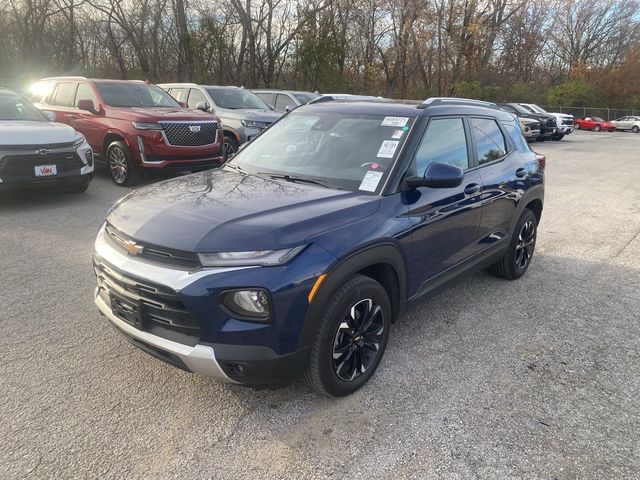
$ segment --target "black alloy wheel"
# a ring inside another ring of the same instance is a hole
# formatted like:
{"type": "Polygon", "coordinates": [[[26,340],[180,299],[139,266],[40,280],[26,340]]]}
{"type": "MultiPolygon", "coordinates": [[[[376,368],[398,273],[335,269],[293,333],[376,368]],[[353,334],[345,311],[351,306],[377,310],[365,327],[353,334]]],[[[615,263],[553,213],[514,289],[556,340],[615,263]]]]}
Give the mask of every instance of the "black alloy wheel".
{"type": "Polygon", "coordinates": [[[526,269],[532,257],[534,249],[536,237],[536,227],[533,220],[530,220],[523,224],[518,235],[515,250],[515,261],[517,269],[526,269]]]}
{"type": "Polygon", "coordinates": [[[525,208],[514,229],[508,249],[502,258],[487,269],[489,271],[499,277],[511,280],[519,279],[527,270],[531,262],[534,253],[537,236],[537,218],[533,211],[525,208]]]}

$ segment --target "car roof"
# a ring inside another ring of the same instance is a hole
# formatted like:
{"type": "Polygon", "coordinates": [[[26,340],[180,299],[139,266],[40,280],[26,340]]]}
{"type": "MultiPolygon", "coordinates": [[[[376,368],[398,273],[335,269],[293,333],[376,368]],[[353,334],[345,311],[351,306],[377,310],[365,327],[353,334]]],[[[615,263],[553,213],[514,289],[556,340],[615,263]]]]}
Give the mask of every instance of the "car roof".
{"type": "Polygon", "coordinates": [[[108,83],[147,83],[142,80],[133,79],[129,80],[115,79],[89,78],[81,76],[60,76],[58,77],[48,77],[40,79],[39,82],[48,81],[59,81],[70,80],[77,81],[84,80],[93,82],[108,83]]]}
{"type": "Polygon", "coordinates": [[[276,93],[282,93],[303,94],[311,94],[320,96],[319,95],[319,94],[309,91],[294,90],[278,89],[251,89],[252,92],[276,93]]]}
{"type": "Polygon", "coordinates": [[[473,115],[490,116],[503,121],[510,121],[514,119],[514,115],[503,111],[488,102],[471,102],[467,103],[462,99],[438,99],[442,101],[425,104],[425,102],[409,101],[377,100],[373,101],[331,100],[301,106],[295,110],[307,111],[318,110],[330,113],[395,116],[422,116],[445,115],[473,115]]]}

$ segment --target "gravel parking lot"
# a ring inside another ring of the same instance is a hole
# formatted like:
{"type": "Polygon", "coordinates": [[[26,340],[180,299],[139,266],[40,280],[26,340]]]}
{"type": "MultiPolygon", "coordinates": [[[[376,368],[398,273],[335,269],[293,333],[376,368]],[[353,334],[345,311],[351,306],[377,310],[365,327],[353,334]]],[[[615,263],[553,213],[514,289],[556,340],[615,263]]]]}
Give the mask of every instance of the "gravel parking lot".
{"type": "Polygon", "coordinates": [[[0,334],[0,478],[213,478],[218,479],[275,478],[638,478],[640,474],[640,201],[640,134],[576,132],[562,141],[533,145],[547,157],[547,191],[536,256],[525,278],[511,283],[478,272],[441,294],[412,308],[393,330],[387,352],[376,375],[360,392],[341,400],[320,399],[302,384],[261,390],[226,385],[167,366],[132,347],[100,318],[92,300],[94,281],[91,265],[92,242],[109,206],[127,191],[113,186],[104,173],[99,173],[86,194],[26,196],[0,200],[0,273],[2,280],[0,334]]]}

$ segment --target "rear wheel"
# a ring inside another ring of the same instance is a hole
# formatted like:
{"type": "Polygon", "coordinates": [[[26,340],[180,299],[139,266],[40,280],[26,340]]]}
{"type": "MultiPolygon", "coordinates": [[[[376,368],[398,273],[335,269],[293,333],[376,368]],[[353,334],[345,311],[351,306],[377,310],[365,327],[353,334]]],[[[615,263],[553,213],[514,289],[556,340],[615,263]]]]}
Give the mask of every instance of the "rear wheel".
{"type": "Polygon", "coordinates": [[[594,128],[594,131],[599,132],[601,131],[601,127],[600,125],[596,125],[594,128]]]}
{"type": "Polygon", "coordinates": [[[640,127],[639,127],[636,125],[634,125],[631,130],[634,133],[638,133],[640,131],[640,127]]]}
{"type": "Polygon", "coordinates": [[[579,123],[575,123],[574,125],[574,129],[579,130],[581,128],[579,123]]]}
{"type": "Polygon", "coordinates": [[[306,375],[307,382],[317,391],[327,396],[336,397],[348,395],[363,386],[375,372],[383,355],[388,339],[391,320],[391,305],[386,290],[376,281],[366,276],[356,275],[341,286],[332,296],[322,314],[317,333],[312,345],[306,375]]]}
{"type": "Polygon", "coordinates": [[[519,278],[525,273],[529,266],[534,252],[537,235],[537,220],[535,214],[530,209],[525,209],[517,223],[508,249],[503,258],[490,267],[489,271],[494,274],[505,279],[514,280],[519,278]]]}
{"type": "Polygon", "coordinates": [[[106,164],[110,175],[115,184],[122,186],[133,186],[140,182],[142,178],[142,172],[135,164],[128,146],[122,141],[114,141],[108,147],[106,155],[106,164]]]}

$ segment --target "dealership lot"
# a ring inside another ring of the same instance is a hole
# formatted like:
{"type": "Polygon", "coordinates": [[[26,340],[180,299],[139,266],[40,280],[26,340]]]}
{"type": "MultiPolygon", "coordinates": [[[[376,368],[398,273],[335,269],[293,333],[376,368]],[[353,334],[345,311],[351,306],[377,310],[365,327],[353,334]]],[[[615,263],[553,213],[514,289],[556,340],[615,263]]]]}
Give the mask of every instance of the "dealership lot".
{"type": "Polygon", "coordinates": [[[85,195],[32,195],[0,200],[0,251],[3,293],[0,305],[0,407],[0,478],[138,477],[247,478],[391,477],[404,478],[447,477],[628,478],[640,476],[640,380],[637,373],[640,366],[640,191],[636,188],[640,169],[640,134],[576,132],[561,142],[534,143],[534,149],[547,156],[546,202],[533,264],[523,279],[510,283],[479,272],[413,309],[394,328],[382,366],[369,384],[348,398],[334,401],[318,397],[303,385],[256,390],[222,384],[169,367],[130,346],[100,318],[91,298],[95,282],[91,266],[92,242],[109,206],[128,190],[114,186],[101,170],[85,195]]]}

